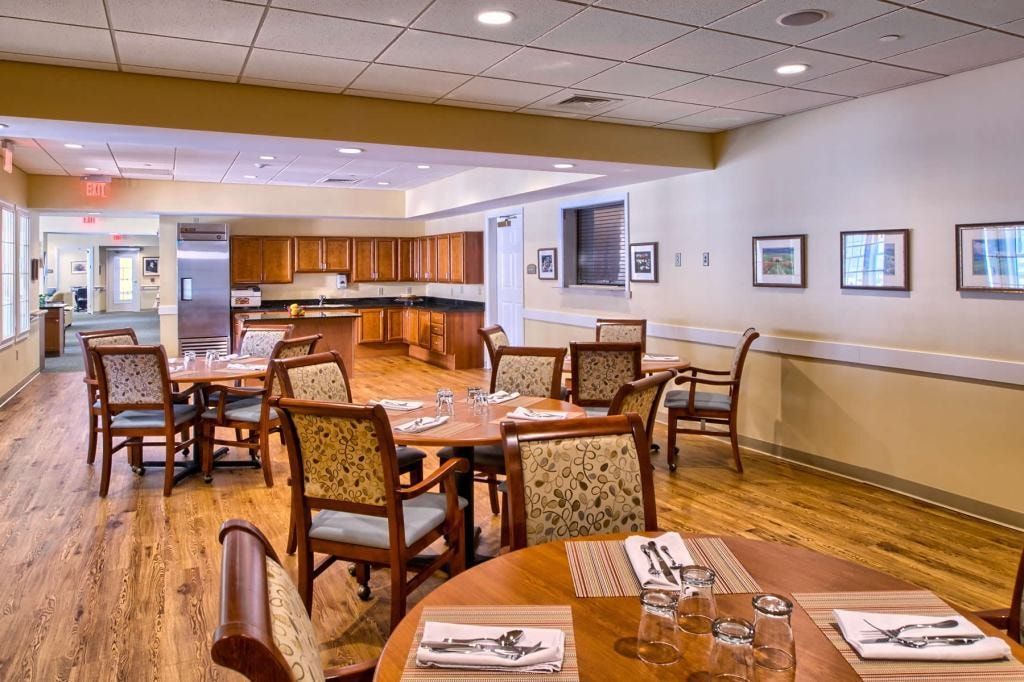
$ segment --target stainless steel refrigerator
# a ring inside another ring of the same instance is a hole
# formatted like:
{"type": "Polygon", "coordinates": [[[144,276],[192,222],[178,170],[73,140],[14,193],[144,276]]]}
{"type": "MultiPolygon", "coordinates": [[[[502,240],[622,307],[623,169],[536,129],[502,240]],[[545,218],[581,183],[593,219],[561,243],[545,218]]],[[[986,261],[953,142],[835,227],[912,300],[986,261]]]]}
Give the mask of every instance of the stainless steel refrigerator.
{"type": "Polygon", "coordinates": [[[230,288],[228,226],[224,224],[178,223],[177,258],[178,294],[177,311],[180,352],[195,351],[200,354],[207,350],[228,351],[230,335],[230,288]]]}

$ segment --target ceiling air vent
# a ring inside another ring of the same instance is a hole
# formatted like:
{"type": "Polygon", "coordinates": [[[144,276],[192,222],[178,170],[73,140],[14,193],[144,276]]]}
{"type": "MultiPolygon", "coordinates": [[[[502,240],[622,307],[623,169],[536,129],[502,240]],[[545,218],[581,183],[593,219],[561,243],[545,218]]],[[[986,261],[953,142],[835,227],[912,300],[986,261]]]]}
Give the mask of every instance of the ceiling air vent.
{"type": "Polygon", "coordinates": [[[165,178],[171,178],[173,174],[171,170],[165,169],[146,167],[140,168],[120,167],[119,169],[122,175],[127,176],[139,176],[165,178]]]}
{"type": "Polygon", "coordinates": [[[360,179],[352,177],[348,177],[346,178],[326,178],[320,181],[320,184],[334,185],[349,184],[356,184],[360,179]]]}
{"type": "Polygon", "coordinates": [[[555,104],[557,107],[582,111],[586,111],[598,109],[614,103],[623,101],[619,99],[576,94],[555,104]]]}

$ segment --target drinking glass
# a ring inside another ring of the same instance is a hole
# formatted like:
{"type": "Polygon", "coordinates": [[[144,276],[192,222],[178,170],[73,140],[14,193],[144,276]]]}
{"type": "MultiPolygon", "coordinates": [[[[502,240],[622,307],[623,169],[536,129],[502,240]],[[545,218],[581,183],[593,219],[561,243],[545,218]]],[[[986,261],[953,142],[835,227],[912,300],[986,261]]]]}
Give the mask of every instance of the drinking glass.
{"type": "Polygon", "coordinates": [[[791,624],[792,602],[785,597],[775,594],[758,594],[753,597],[754,617],[753,655],[755,679],[765,682],[781,682],[795,679],[795,646],[791,624]]]}
{"type": "Polygon", "coordinates": [[[485,392],[481,391],[475,395],[473,406],[473,414],[477,416],[483,416],[488,414],[489,408],[488,396],[485,392]]]}
{"type": "Polygon", "coordinates": [[[185,351],[183,358],[183,363],[185,368],[191,367],[195,364],[196,358],[196,353],[193,351],[185,351]]]}
{"type": "Polygon", "coordinates": [[[436,396],[436,416],[449,415],[454,415],[454,394],[451,388],[438,388],[436,396]]]}
{"type": "Polygon", "coordinates": [[[475,404],[477,395],[478,395],[484,391],[478,387],[471,387],[467,389],[467,404],[471,406],[475,404]]]}
{"type": "Polygon", "coordinates": [[[205,361],[208,366],[217,360],[218,353],[214,350],[207,350],[205,354],[205,361]]]}
{"type": "Polygon", "coordinates": [[[679,627],[687,633],[704,635],[711,632],[713,622],[717,615],[715,599],[713,591],[716,575],[711,568],[695,565],[681,567],[680,572],[681,584],[682,588],[677,611],[679,627]]]}
{"type": "Polygon", "coordinates": [[[711,681],[716,682],[749,682],[751,678],[751,652],[754,633],[753,626],[746,619],[725,617],[716,619],[712,626],[713,641],[710,664],[711,681]]]}
{"type": "Polygon", "coordinates": [[[674,593],[662,590],[646,589],[641,592],[641,615],[637,639],[637,652],[640,659],[650,664],[667,665],[676,662],[680,657],[680,651],[675,616],[678,596],[674,593]]]}

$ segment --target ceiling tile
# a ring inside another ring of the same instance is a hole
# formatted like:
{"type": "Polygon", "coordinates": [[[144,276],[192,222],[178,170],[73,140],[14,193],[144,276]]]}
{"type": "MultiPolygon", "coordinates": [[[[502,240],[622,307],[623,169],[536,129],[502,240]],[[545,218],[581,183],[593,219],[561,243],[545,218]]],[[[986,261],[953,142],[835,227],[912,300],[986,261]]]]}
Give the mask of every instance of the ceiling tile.
{"type": "Polygon", "coordinates": [[[337,94],[343,89],[335,86],[321,85],[265,79],[243,76],[239,82],[243,84],[257,86],[317,92],[337,94]]]}
{"type": "Polygon", "coordinates": [[[875,0],[815,0],[809,7],[807,0],[762,0],[762,1],[711,24],[711,28],[744,35],[791,44],[798,44],[896,10],[896,6],[875,0]],[[823,11],[827,14],[823,20],[806,26],[784,26],[777,21],[781,16],[810,8],[823,11]]]}
{"type": "Polygon", "coordinates": [[[91,28],[0,17],[0,51],[30,55],[35,55],[104,62],[116,62],[109,31],[105,29],[91,28]]]}
{"type": "Polygon", "coordinates": [[[1024,20],[1020,20],[1008,23],[1000,26],[1000,30],[1007,31],[1020,35],[1024,35],[1024,20]]]}
{"type": "Polygon", "coordinates": [[[438,31],[444,33],[509,43],[524,44],[531,42],[570,17],[582,9],[578,5],[550,0],[502,0],[500,8],[511,12],[516,16],[513,22],[500,26],[486,25],[477,21],[476,16],[482,11],[496,8],[493,0],[437,0],[413,23],[413,28],[438,31]]]}
{"type": "Polygon", "coordinates": [[[485,71],[484,75],[502,78],[554,85],[567,86],[574,84],[614,66],[616,62],[579,55],[572,55],[526,47],[485,71]]]}
{"type": "Polygon", "coordinates": [[[16,142],[14,164],[24,172],[32,174],[56,174],[63,175],[67,174],[63,168],[43,151],[38,148],[23,147],[20,143],[16,142]]]}
{"type": "Polygon", "coordinates": [[[390,24],[397,26],[408,26],[432,0],[274,0],[273,6],[332,16],[390,24]]]}
{"type": "Polygon", "coordinates": [[[338,90],[349,85],[352,81],[368,64],[363,62],[309,55],[260,49],[254,49],[248,58],[243,76],[244,81],[255,79],[326,86],[338,90]]]}
{"type": "Polygon", "coordinates": [[[1024,56],[1024,39],[993,31],[984,30],[958,37],[954,39],[895,56],[885,61],[898,65],[926,70],[944,74],[950,74],[1024,56]]]}
{"type": "Polygon", "coordinates": [[[126,64],[121,67],[124,72],[192,79],[217,81],[231,83],[236,82],[237,76],[199,71],[153,67],[138,65],[130,65],[126,64]]]}
{"type": "Polygon", "coordinates": [[[681,25],[594,8],[588,8],[533,42],[533,46],[592,56],[622,60],[626,60],[663,44],[693,30],[681,25]]]}
{"type": "Polygon", "coordinates": [[[998,26],[1002,24],[1024,19],[1024,3],[1019,0],[971,0],[967,3],[963,0],[922,0],[913,5],[917,9],[922,9],[951,17],[989,26],[998,26]]]}
{"type": "Polygon", "coordinates": [[[445,98],[433,102],[440,105],[489,110],[508,112],[516,111],[519,107],[515,106],[457,100],[445,98]]]}
{"type": "Polygon", "coordinates": [[[101,62],[34,55],[27,55],[4,52],[0,52],[0,60],[16,61],[66,66],[91,69],[116,71],[118,68],[116,62],[101,62]]]}
{"type": "Polygon", "coordinates": [[[629,63],[623,63],[579,83],[580,87],[592,90],[641,96],[650,96],[701,78],[700,74],[629,63]]]}
{"type": "Polygon", "coordinates": [[[251,44],[264,11],[262,7],[238,3],[230,3],[219,0],[176,0],[172,3],[165,0],[106,0],[113,29],[243,45],[251,44]]]}
{"type": "Polygon", "coordinates": [[[705,127],[721,130],[730,129],[778,117],[772,114],[724,108],[717,108],[708,110],[671,122],[675,124],[690,126],[705,127]]]}
{"type": "Polygon", "coordinates": [[[588,118],[597,115],[606,113],[623,105],[636,101],[637,98],[620,95],[613,95],[576,89],[563,89],[532,104],[528,109],[533,110],[544,110],[572,116],[588,118]],[[597,103],[586,107],[580,106],[564,106],[559,103],[575,95],[590,96],[608,100],[607,102],[597,103]]]}
{"type": "Polygon", "coordinates": [[[659,94],[657,98],[714,106],[725,105],[735,101],[772,91],[776,86],[749,82],[717,77],[708,77],[659,94]]]}
{"type": "Polygon", "coordinates": [[[515,107],[523,107],[559,91],[557,87],[482,77],[475,77],[447,95],[444,100],[452,99],[467,102],[476,102],[515,107]]]}
{"type": "Polygon", "coordinates": [[[426,97],[439,98],[468,80],[469,76],[406,67],[377,64],[371,64],[351,85],[352,89],[414,95],[426,97]]]}
{"type": "Polygon", "coordinates": [[[709,23],[752,4],[758,0],[599,0],[594,5],[599,7],[622,10],[646,16],[681,22],[696,26],[703,26],[709,23]]]}
{"type": "Polygon", "coordinates": [[[407,30],[377,59],[383,63],[471,74],[478,74],[516,51],[514,46],[455,36],[451,36],[421,31],[407,30]]]}
{"type": "Polygon", "coordinates": [[[820,52],[798,47],[792,47],[770,55],[747,63],[725,71],[719,75],[784,86],[796,85],[805,81],[856,66],[864,64],[863,60],[820,52]],[[801,74],[787,76],[778,74],[775,69],[786,64],[804,64],[808,66],[808,70],[801,74]]]}
{"type": "Polygon", "coordinates": [[[105,143],[87,143],[80,149],[69,149],[63,146],[65,142],[79,142],[73,138],[60,140],[42,139],[36,140],[40,148],[71,173],[85,172],[83,168],[95,166],[105,170],[116,170],[116,164],[105,143]]]}
{"type": "Polygon", "coordinates": [[[642,99],[608,111],[608,115],[618,118],[647,121],[658,123],[665,122],[693,114],[707,109],[709,107],[692,104],[650,99],[642,99]]]}
{"type": "Polygon", "coordinates": [[[437,98],[433,96],[414,95],[410,94],[366,90],[350,88],[344,91],[344,95],[364,97],[379,99],[388,99],[424,103],[433,103],[437,98]]]}
{"type": "Polygon", "coordinates": [[[116,32],[115,37],[117,42],[119,58],[122,65],[127,65],[237,76],[240,72],[248,51],[245,47],[140,34],[116,32]]]}
{"type": "Polygon", "coordinates": [[[401,32],[400,28],[274,9],[270,9],[257,37],[256,46],[302,53],[366,61],[371,61],[401,32]]]}
{"type": "Polygon", "coordinates": [[[174,168],[175,150],[173,146],[159,145],[147,145],[116,143],[109,143],[109,148],[119,168],[135,168],[140,167],[161,168],[170,170],[174,168]]]}
{"type": "Polygon", "coordinates": [[[803,46],[873,60],[878,60],[978,30],[976,27],[909,9],[902,9],[808,42],[803,46]],[[878,39],[887,35],[899,35],[900,39],[884,43],[878,39]]]}
{"type": "Polygon", "coordinates": [[[784,49],[783,45],[702,29],[690,33],[632,60],[641,63],[709,74],[713,74],[784,49]]]}
{"type": "Polygon", "coordinates": [[[852,96],[861,96],[880,91],[932,79],[936,76],[918,71],[875,63],[871,63],[802,83],[802,88],[823,92],[852,96]]]}
{"type": "Polygon", "coordinates": [[[844,96],[785,88],[737,102],[736,106],[748,110],[766,113],[781,114],[788,114],[841,101],[848,98],[844,96]]]}
{"type": "Polygon", "coordinates": [[[72,2],[68,0],[0,0],[0,16],[58,22],[77,25],[107,28],[108,24],[102,0],[79,0],[72,2]]]}
{"type": "Polygon", "coordinates": [[[192,181],[219,182],[235,159],[237,152],[231,151],[188,148],[177,148],[176,153],[174,175],[175,180],[192,181]]]}
{"type": "Polygon", "coordinates": [[[610,115],[606,116],[597,116],[588,120],[609,123],[646,127],[653,127],[656,122],[650,121],[633,119],[619,118],[610,115]]]}

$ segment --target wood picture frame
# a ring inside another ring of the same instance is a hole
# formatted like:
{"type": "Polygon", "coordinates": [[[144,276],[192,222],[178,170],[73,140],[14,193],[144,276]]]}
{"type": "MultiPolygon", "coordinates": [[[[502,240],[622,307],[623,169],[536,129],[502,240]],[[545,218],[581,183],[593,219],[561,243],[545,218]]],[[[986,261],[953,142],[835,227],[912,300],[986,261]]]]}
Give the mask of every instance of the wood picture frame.
{"type": "Polygon", "coordinates": [[[558,279],[558,269],[557,248],[546,248],[538,249],[537,254],[537,275],[540,280],[545,280],[554,281],[558,279]]]}
{"type": "Polygon", "coordinates": [[[646,243],[635,243],[629,245],[629,278],[631,282],[658,282],[658,242],[648,242],[646,243]]]}
{"type": "Polygon", "coordinates": [[[958,291],[976,291],[994,293],[1024,294],[1024,221],[960,224],[955,225],[956,253],[956,282],[958,291]]]}
{"type": "Polygon", "coordinates": [[[764,287],[807,288],[806,233],[797,235],[757,236],[752,238],[753,287],[764,287]]]}
{"type": "Polygon", "coordinates": [[[903,291],[910,291],[910,229],[890,229],[886,230],[840,231],[840,289],[903,291]]]}

